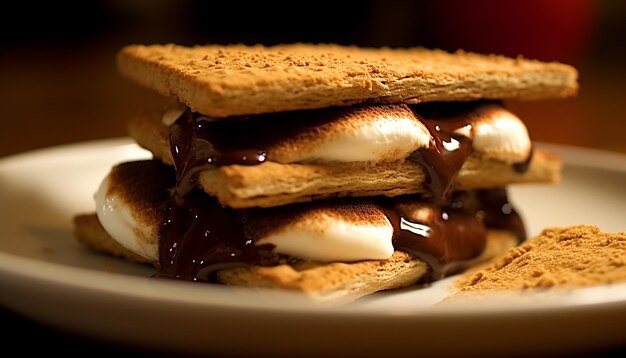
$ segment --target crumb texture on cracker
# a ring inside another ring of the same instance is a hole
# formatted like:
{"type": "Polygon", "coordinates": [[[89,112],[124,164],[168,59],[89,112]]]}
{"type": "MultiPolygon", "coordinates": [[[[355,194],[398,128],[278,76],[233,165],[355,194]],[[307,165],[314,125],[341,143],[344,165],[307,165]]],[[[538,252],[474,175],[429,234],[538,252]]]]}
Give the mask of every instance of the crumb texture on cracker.
{"type": "MultiPolygon", "coordinates": [[[[269,162],[255,166],[226,166],[215,170],[205,171],[200,174],[199,181],[206,192],[216,197],[225,205],[235,208],[258,207],[270,207],[292,203],[313,201],[318,199],[350,196],[357,197],[382,195],[390,197],[417,193],[429,195],[429,191],[424,185],[426,177],[420,165],[407,160],[373,164],[345,163],[338,165],[294,164],[281,164],[269,162]]],[[[468,190],[480,188],[494,188],[514,183],[559,183],[560,177],[561,161],[551,153],[537,149],[528,171],[522,174],[515,171],[511,165],[499,161],[470,156],[461,169],[452,186],[454,190],[468,190]]]]}
{"type": "Polygon", "coordinates": [[[555,62],[549,63],[519,58],[514,59],[493,55],[482,55],[460,51],[453,54],[444,51],[419,48],[401,49],[379,48],[362,48],[325,44],[294,44],[273,46],[215,45],[188,47],[169,44],[165,45],[133,45],[123,48],[117,55],[118,68],[124,76],[164,95],[176,98],[197,112],[216,117],[222,117],[349,105],[366,102],[387,103],[407,102],[412,103],[439,101],[465,101],[479,99],[537,99],[566,97],[576,94],[578,89],[577,72],[573,67],[555,62]]]}

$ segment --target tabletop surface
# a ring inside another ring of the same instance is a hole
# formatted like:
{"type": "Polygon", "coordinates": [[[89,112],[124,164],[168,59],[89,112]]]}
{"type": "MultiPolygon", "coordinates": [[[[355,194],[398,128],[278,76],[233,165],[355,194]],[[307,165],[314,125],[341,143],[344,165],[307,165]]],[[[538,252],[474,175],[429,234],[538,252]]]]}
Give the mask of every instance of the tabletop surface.
{"type": "MultiPolygon", "coordinates": [[[[162,352],[154,352],[127,347],[69,334],[46,326],[31,320],[13,312],[0,308],[0,321],[4,327],[12,327],[5,330],[3,337],[3,342],[23,342],[24,337],[28,337],[28,342],[37,342],[37,344],[28,344],[20,347],[20,355],[27,356],[39,354],[43,345],[47,355],[53,356],[57,353],[70,353],[76,356],[91,356],[96,352],[101,356],[115,356],[119,354],[130,354],[134,357],[140,358],[145,357],[165,357],[170,355],[162,352]]],[[[578,355],[567,355],[567,357],[626,357],[626,336],[625,343],[620,347],[611,347],[600,351],[582,352],[578,355]]],[[[5,348],[9,347],[13,343],[9,343],[5,348]]],[[[550,357],[560,357],[558,354],[550,357]]],[[[213,355],[209,357],[217,357],[213,355]]]]}

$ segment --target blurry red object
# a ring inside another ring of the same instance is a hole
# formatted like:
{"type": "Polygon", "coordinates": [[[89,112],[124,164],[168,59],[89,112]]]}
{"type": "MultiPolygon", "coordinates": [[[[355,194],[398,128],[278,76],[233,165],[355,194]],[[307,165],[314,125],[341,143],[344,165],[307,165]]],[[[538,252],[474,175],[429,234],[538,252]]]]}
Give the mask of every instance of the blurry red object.
{"type": "Polygon", "coordinates": [[[443,46],[449,49],[461,48],[482,53],[497,53],[515,57],[521,54],[526,57],[549,61],[556,60],[575,64],[582,60],[589,48],[590,40],[597,16],[597,2],[590,0],[510,0],[506,1],[490,0],[465,1],[461,0],[439,0],[434,2],[436,18],[437,33],[443,46]]]}

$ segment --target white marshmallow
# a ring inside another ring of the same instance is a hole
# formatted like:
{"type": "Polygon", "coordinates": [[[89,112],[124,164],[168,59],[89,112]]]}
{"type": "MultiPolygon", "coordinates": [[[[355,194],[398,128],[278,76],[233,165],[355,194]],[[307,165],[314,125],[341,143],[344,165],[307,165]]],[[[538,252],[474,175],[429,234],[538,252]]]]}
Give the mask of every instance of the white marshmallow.
{"type": "Polygon", "coordinates": [[[353,261],[377,259],[388,259],[393,255],[394,249],[392,242],[393,228],[389,222],[384,226],[372,226],[362,223],[356,223],[345,221],[335,217],[315,218],[315,225],[311,225],[311,220],[304,215],[299,222],[289,224],[286,228],[280,229],[260,239],[257,243],[262,244],[268,243],[275,245],[275,251],[289,256],[324,262],[341,261],[353,261]]]}
{"type": "Polygon", "coordinates": [[[483,120],[473,125],[472,133],[473,135],[473,150],[479,153],[486,157],[501,160],[510,163],[521,162],[527,159],[530,153],[532,144],[527,129],[520,119],[512,113],[500,107],[489,112],[489,116],[483,120]]]}
{"type": "MultiPolygon", "coordinates": [[[[357,127],[351,126],[341,128],[330,137],[313,146],[306,146],[291,153],[284,159],[278,159],[280,163],[325,162],[374,162],[406,159],[415,150],[428,147],[430,140],[430,134],[425,126],[413,116],[407,113],[405,118],[396,113],[391,114],[371,114],[377,117],[355,121],[357,127]]],[[[491,103],[480,106],[475,110],[480,113],[466,126],[457,130],[456,133],[473,138],[472,149],[486,157],[500,160],[510,163],[524,161],[530,153],[531,143],[526,127],[519,118],[499,105],[491,103]]],[[[185,110],[184,105],[177,105],[165,111],[161,122],[166,125],[171,125],[185,110]]]]}
{"type": "MultiPolygon", "coordinates": [[[[425,126],[415,118],[409,117],[387,117],[383,115],[369,121],[357,121],[358,127],[339,131],[332,137],[310,148],[303,148],[296,154],[283,163],[313,162],[374,162],[406,159],[415,150],[428,147],[431,139],[430,134],[425,126]]],[[[473,116],[468,125],[458,129],[456,133],[473,139],[472,149],[485,157],[504,161],[508,163],[521,162],[528,158],[531,148],[531,142],[526,127],[519,118],[499,105],[493,104],[488,104],[477,108],[479,115],[473,116]]]]}
{"type": "MultiPolygon", "coordinates": [[[[365,223],[356,223],[344,221],[340,219],[328,217],[321,219],[317,216],[313,219],[305,213],[297,221],[257,239],[256,244],[265,244],[269,243],[275,245],[274,252],[304,259],[327,262],[334,261],[352,261],[374,259],[385,259],[391,257],[394,251],[392,243],[393,228],[389,222],[387,226],[372,226],[365,223]]],[[[132,213],[131,205],[121,197],[109,192],[109,181],[107,176],[103,181],[95,196],[98,218],[104,228],[110,236],[127,249],[143,257],[153,261],[158,261],[158,228],[139,221],[132,213]]]]}
{"type": "Polygon", "coordinates": [[[359,126],[356,130],[343,132],[318,146],[314,147],[310,152],[302,152],[300,158],[294,158],[291,162],[308,162],[312,161],[323,162],[353,162],[376,161],[405,158],[417,149],[428,146],[430,141],[430,135],[426,127],[420,122],[412,118],[391,118],[383,116],[359,126]]]}
{"type": "Polygon", "coordinates": [[[96,214],[101,224],[110,236],[127,249],[144,258],[154,261],[158,261],[158,246],[157,242],[158,228],[152,227],[138,221],[132,213],[129,204],[125,202],[123,198],[109,192],[109,181],[107,176],[103,180],[95,196],[96,206],[96,214]]]}

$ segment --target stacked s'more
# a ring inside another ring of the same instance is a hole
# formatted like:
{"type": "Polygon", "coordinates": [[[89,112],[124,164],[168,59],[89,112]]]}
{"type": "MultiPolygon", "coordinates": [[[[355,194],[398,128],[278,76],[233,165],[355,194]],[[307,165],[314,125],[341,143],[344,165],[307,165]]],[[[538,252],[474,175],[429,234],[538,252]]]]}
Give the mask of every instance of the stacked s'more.
{"type": "Polygon", "coordinates": [[[122,163],[112,168],[96,193],[96,214],[75,217],[75,236],[94,249],[134,261],[154,264],[160,277],[300,291],[322,301],[345,302],[375,292],[439,279],[506,251],[525,238],[523,222],[508,201],[505,186],[515,183],[558,183],[562,164],[555,155],[533,146],[523,121],[504,107],[501,100],[559,98],[577,93],[577,72],[570,66],[524,59],[422,49],[378,49],[321,45],[295,44],[270,47],[241,45],[184,47],[175,45],[128,46],[118,53],[118,69],[126,77],[169,98],[159,111],[146,111],[129,123],[131,137],[154,154],[153,160],[122,163]]]}

